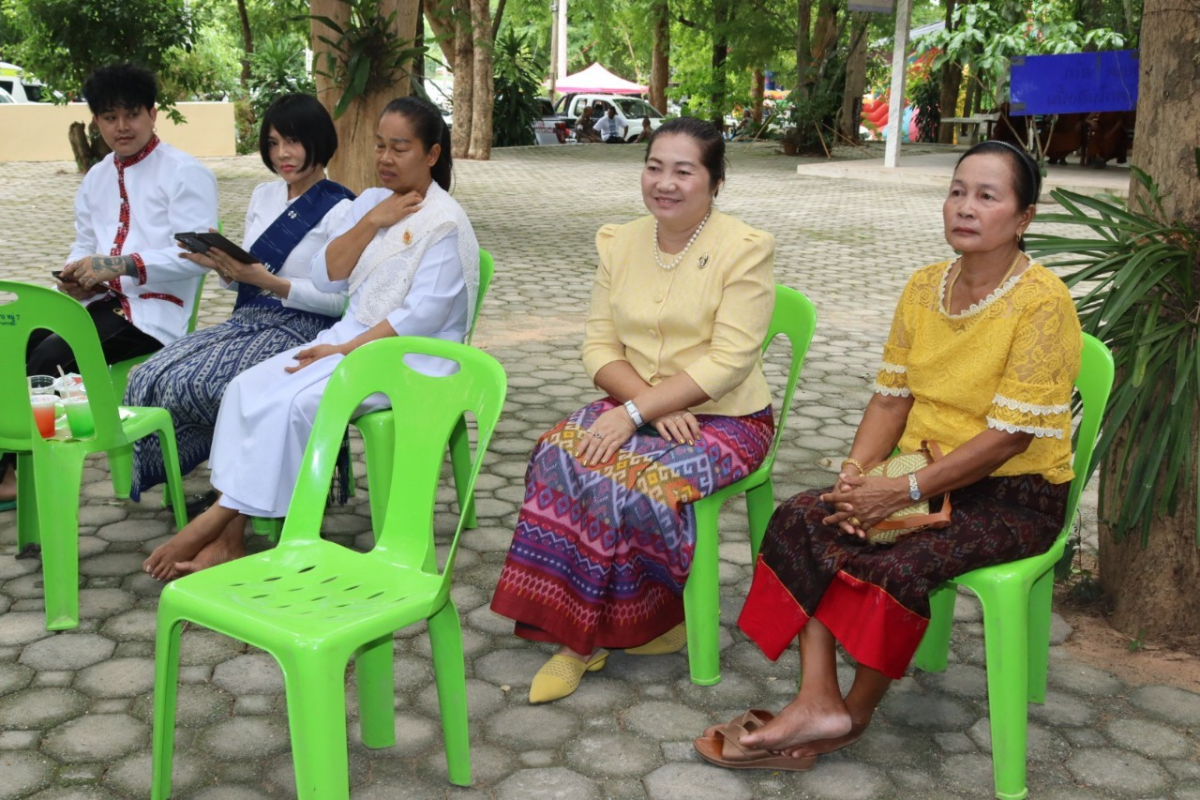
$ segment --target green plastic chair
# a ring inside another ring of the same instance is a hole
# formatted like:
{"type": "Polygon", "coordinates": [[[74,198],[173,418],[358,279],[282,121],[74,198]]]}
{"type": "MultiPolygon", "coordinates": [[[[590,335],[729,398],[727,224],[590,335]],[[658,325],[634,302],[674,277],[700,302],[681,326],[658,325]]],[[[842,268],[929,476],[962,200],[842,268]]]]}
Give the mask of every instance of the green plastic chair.
{"type": "Polygon", "coordinates": [[[186,523],[174,428],[169,414],[161,408],[118,407],[93,321],[82,304],[67,295],[25,283],[0,281],[0,294],[16,294],[16,301],[0,306],[0,407],[11,411],[0,415],[0,449],[16,453],[18,491],[17,520],[19,549],[40,545],[48,630],[76,628],[79,619],[78,508],[84,458],[89,454],[130,448],[130,442],[157,433],[167,463],[169,492],[178,528],[186,523]],[[24,361],[29,335],[40,328],[62,336],[73,351],[87,390],[97,433],[90,439],[47,440],[40,437],[33,423],[24,361]]]}
{"type": "Polygon", "coordinates": [[[690,673],[692,682],[698,685],[712,685],[720,682],[718,523],[720,509],[726,500],[738,494],[745,494],[750,527],[752,557],[756,559],[768,522],[775,509],[774,491],[771,476],[776,451],[784,429],[803,362],[815,330],[817,309],[803,293],[782,285],[777,285],[774,311],[762,349],[764,353],[777,335],[783,334],[791,344],[791,362],[771,448],[760,467],[746,477],[695,503],[697,538],[690,575],[684,589],[684,600],[690,673]]]}
{"type": "Polygon", "coordinates": [[[165,586],[158,604],[153,749],[152,798],[168,798],[170,792],[181,625],[187,620],[268,651],[283,670],[298,797],[325,800],[348,797],[345,671],[349,659],[355,659],[362,742],[371,749],[394,745],[393,633],[422,619],[428,621],[450,781],[465,786],[471,782],[464,663],[459,617],[449,596],[456,552],[465,517],[462,512],[440,575],[435,555],[434,506],[445,451],[458,420],[469,411],[477,422],[478,446],[464,483],[471,491],[504,403],[507,376],[490,355],[466,345],[419,337],[394,337],[367,344],[348,355],[334,371],[320,404],[279,543],[275,548],[181,578],[165,586]],[[391,442],[395,480],[386,486],[372,477],[377,492],[390,494],[389,513],[372,550],[363,554],[320,538],[326,496],[344,433],[355,408],[368,396],[382,390],[407,421],[391,442]],[[402,362],[408,352],[454,359],[462,368],[451,376],[431,377],[417,373],[402,362]]]}
{"type": "MultiPolygon", "coordinates": [[[[136,366],[147,360],[152,354],[147,354],[115,363],[109,366],[111,381],[118,399],[123,398],[129,372],[136,366]]],[[[191,314],[187,328],[187,333],[191,333],[196,330],[198,322],[198,314],[201,302],[201,295],[208,274],[206,270],[200,277],[200,283],[196,293],[191,314]]],[[[123,497],[128,497],[127,491],[123,497]]]]}
{"type": "MultiPolygon", "coordinates": [[[[111,482],[114,488],[114,497],[121,499],[129,499],[132,480],[132,466],[133,460],[132,445],[112,451],[108,453],[111,482]]],[[[117,399],[121,400],[124,396],[129,373],[133,368],[149,359],[154,354],[147,354],[115,363],[109,366],[110,377],[117,399]]],[[[201,295],[207,276],[206,271],[200,278],[200,283],[195,298],[187,332],[191,333],[196,330],[201,299],[201,295]]],[[[167,504],[165,496],[163,506],[167,504]]]]}
{"type": "Polygon", "coordinates": [[[973,570],[943,584],[930,594],[931,621],[913,661],[922,671],[939,672],[946,668],[957,586],[969,587],[979,598],[983,609],[995,795],[1006,800],[1026,798],[1027,724],[1027,703],[1044,703],[1046,689],[1054,566],[1061,558],[1077,509],[1079,498],[1088,477],[1092,454],[1113,382],[1114,368],[1111,353],[1098,339],[1084,333],[1081,369],[1076,385],[1084,404],[1076,439],[1073,466],[1075,476],[1071,484],[1064,527],[1053,546],[1044,554],[1004,564],[973,570]]]}
{"type": "MultiPolygon", "coordinates": [[[[387,444],[394,438],[394,416],[391,409],[384,409],[360,416],[352,421],[363,436],[368,488],[375,474],[383,487],[389,485],[391,478],[391,454],[387,444]]],[[[451,436],[450,443],[451,462],[459,505],[466,510],[466,528],[471,529],[478,527],[472,493],[466,491],[466,481],[470,466],[470,446],[465,419],[460,419],[451,436]]],[[[472,320],[466,343],[471,344],[481,308],[494,274],[494,259],[488,251],[480,249],[480,278],[472,320]]],[[[256,534],[265,536],[274,542],[278,539],[283,521],[278,519],[253,517],[252,529],[256,534]]],[[[387,505],[387,494],[382,492],[368,493],[374,529],[379,531],[387,505]]],[[[355,481],[351,474],[351,495],[355,481]]]]}

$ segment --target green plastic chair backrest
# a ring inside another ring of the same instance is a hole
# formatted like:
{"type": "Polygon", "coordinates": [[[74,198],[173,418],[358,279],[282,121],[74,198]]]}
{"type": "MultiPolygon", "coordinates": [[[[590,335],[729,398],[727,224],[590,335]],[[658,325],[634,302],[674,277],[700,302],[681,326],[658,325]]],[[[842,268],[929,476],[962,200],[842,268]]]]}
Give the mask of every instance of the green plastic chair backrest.
{"type": "MultiPolygon", "coordinates": [[[[444,457],[451,434],[460,418],[469,411],[477,423],[477,444],[466,490],[472,493],[478,470],[504,404],[507,382],[503,368],[492,356],[467,345],[423,337],[388,337],[357,348],[336,367],[323,394],[279,543],[318,539],[329,486],[344,433],[358,406],[369,396],[380,391],[388,397],[395,415],[394,441],[383,443],[393,454],[393,481],[389,491],[388,514],[371,555],[398,564],[425,570],[434,561],[433,520],[434,504],[444,457]],[[431,355],[457,362],[460,368],[450,376],[427,376],[411,368],[403,359],[409,353],[431,355]]],[[[460,516],[443,575],[442,590],[447,592],[464,515],[460,516]]]]}
{"type": "Polygon", "coordinates": [[[479,283],[476,296],[475,306],[471,320],[471,325],[466,338],[467,345],[472,343],[475,327],[486,295],[494,274],[494,259],[488,251],[481,248],[479,252],[480,259],[479,266],[479,283]]]}
{"type": "Polygon", "coordinates": [[[194,332],[197,328],[199,311],[201,303],[201,297],[208,274],[206,270],[204,273],[200,275],[187,330],[188,334],[194,332]]]}
{"type": "Polygon", "coordinates": [[[1083,408],[1074,446],[1073,470],[1076,476],[1072,482],[1068,500],[1066,520],[1073,520],[1082,490],[1090,474],[1092,456],[1114,380],[1114,362],[1110,351],[1101,341],[1089,334],[1083,333],[1083,340],[1080,373],[1076,381],[1076,387],[1083,401],[1083,408]]]}
{"type": "Polygon", "coordinates": [[[816,310],[814,304],[801,292],[781,284],[777,284],[774,310],[762,348],[764,354],[776,336],[782,334],[789,340],[792,350],[791,359],[785,391],[781,398],[779,418],[777,422],[771,453],[775,452],[784,429],[802,366],[815,331],[816,321],[816,310]]]}
{"type": "Polygon", "coordinates": [[[47,288],[20,282],[0,281],[0,407],[6,411],[0,414],[0,450],[31,451],[31,437],[38,435],[32,421],[25,362],[27,345],[32,332],[42,328],[62,337],[72,350],[86,388],[95,423],[97,449],[111,449],[125,444],[126,440],[118,415],[117,402],[94,323],[84,306],[69,296],[47,288]],[[4,304],[4,293],[16,295],[16,301],[4,304]]]}

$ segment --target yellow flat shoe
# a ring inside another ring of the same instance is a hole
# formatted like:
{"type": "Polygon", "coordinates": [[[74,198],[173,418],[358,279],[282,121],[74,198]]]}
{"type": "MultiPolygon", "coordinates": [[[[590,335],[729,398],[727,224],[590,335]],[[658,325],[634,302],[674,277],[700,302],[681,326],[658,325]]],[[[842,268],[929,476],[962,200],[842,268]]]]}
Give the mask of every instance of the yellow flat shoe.
{"type": "Polygon", "coordinates": [[[602,649],[596,651],[587,662],[562,654],[556,654],[539,670],[532,681],[529,697],[530,704],[542,704],[569,696],[577,689],[585,672],[597,672],[605,667],[609,652],[602,649]]]}
{"type": "Polygon", "coordinates": [[[676,653],[682,650],[687,641],[685,624],[681,623],[653,640],[637,647],[624,649],[626,654],[635,655],[659,655],[676,653]]]}

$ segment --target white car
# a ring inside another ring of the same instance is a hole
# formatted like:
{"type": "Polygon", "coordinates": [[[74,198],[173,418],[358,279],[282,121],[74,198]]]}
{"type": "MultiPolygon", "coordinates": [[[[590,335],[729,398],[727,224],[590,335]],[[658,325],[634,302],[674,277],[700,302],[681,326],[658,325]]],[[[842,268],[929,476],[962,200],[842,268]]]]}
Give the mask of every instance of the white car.
{"type": "Polygon", "coordinates": [[[14,100],[8,92],[1,88],[0,89],[0,104],[11,104],[16,102],[14,100]]]}
{"type": "Polygon", "coordinates": [[[20,66],[0,61],[0,90],[7,94],[10,101],[17,103],[31,103],[43,101],[44,86],[38,81],[31,79],[20,66]]]}
{"type": "Polygon", "coordinates": [[[618,113],[625,118],[628,129],[626,133],[626,141],[636,141],[643,129],[643,118],[649,118],[651,130],[656,129],[663,123],[663,115],[644,100],[638,97],[623,95],[585,94],[565,94],[559,99],[556,109],[566,120],[572,129],[584,108],[589,106],[593,108],[593,117],[598,120],[610,106],[615,107],[618,113]]]}

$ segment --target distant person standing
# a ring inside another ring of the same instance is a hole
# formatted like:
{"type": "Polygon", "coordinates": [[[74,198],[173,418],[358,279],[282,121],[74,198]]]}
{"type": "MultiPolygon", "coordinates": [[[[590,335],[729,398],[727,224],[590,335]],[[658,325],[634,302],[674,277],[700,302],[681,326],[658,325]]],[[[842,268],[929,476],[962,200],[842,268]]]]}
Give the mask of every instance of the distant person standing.
{"type": "Polygon", "coordinates": [[[606,110],[605,114],[596,124],[596,131],[604,143],[624,143],[628,128],[627,120],[622,116],[618,115],[615,107],[609,105],[606,110]]]}

